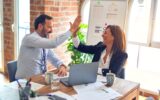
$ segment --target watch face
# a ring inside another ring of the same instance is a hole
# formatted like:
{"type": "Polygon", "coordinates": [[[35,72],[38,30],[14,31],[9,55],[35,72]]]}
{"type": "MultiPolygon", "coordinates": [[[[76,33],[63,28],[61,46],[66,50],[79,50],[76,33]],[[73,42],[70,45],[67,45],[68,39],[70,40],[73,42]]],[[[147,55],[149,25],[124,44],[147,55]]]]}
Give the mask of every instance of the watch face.
{"type": "Polygon", "coordinates": [[[138,3],[141,4],[142,4],[144,0],[138,0],[138,3]]]}

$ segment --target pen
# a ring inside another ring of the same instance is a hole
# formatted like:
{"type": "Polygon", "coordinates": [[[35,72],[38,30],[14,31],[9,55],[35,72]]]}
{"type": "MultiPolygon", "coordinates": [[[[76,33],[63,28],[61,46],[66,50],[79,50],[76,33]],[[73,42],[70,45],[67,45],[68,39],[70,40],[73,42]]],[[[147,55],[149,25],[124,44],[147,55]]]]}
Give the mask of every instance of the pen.
{"type": "Polygon", "coordinates": [[[26,86],[29,85],[29,84],[31,80],[31,78],[27,81],[26,86]]]}
{"type": "Polygon", "coordinates": [[[37,96],[50,96],[48,97],[53,96],[55,95],[50,94],[37,94],[37,96]]]}
{"type": "Polygon", "coordinates": [[[19,84],[18,85],[22,90],[22,87],[18,80],[15,81],[19,84]]]}
{"type": "Polygon", "coordinates": [[[104,91],[106,93],[108,93],[108,91],[104,89],[101,90],[104,91]]]}

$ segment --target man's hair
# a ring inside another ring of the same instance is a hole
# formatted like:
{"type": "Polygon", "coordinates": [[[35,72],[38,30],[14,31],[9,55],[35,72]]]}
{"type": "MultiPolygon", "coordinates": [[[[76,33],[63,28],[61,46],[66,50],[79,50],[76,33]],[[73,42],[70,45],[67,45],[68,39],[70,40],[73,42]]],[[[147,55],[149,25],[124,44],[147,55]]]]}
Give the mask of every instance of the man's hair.
{"type": "Polygon", "coordinates": [[[45,14],[42,14],[36,18],[34,24],[35,31],[37,28],[38,30],[38,24],[43,24],[44,26],[46,18],[48,20],[52,20],[52,17],[45,14]]]}

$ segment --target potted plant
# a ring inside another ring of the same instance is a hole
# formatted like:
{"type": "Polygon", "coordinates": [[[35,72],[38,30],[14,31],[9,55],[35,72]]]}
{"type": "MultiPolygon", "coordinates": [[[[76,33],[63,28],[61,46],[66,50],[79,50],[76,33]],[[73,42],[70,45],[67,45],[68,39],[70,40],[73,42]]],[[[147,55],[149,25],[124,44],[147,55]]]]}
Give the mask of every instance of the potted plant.
{"type": "MultiPolygon", "coordinates": [[[[94,57],[90,54],[88,54],[80,52],[75,49],[72,41],[72,37],[70,37],[67,42],[66,47],[67,45],[67,52],[70,52],[71,54],[71,61],[69,65],[75,64],[86,63],[90,63],[92,61],[92,57],[94,57]]],[[[80,24],[80,28],[77,32],[77,36],[78,36],[81,42],[81,43],[85,44],[86,42],[86,31],[88,27],[88,25],[84,24],[80,24]]]]}

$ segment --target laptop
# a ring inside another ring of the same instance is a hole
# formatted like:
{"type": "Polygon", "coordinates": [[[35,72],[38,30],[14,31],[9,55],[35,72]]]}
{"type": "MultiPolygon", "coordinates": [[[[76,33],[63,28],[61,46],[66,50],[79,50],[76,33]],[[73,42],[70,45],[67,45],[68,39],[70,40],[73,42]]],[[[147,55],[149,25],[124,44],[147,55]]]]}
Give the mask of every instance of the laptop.
{"type": "Polygon", "coordinates": [[[95,82],[97,78],[97,74],[98,68],[99,63],[97,62],[92,62],[94,63],[80,64],[75,64],[71,66],[70,65],[69,77],[67,78],[63,78],[59,81],[62,83],[66,86],[71,86],[83,84],[86,84],[95,82]]]}

